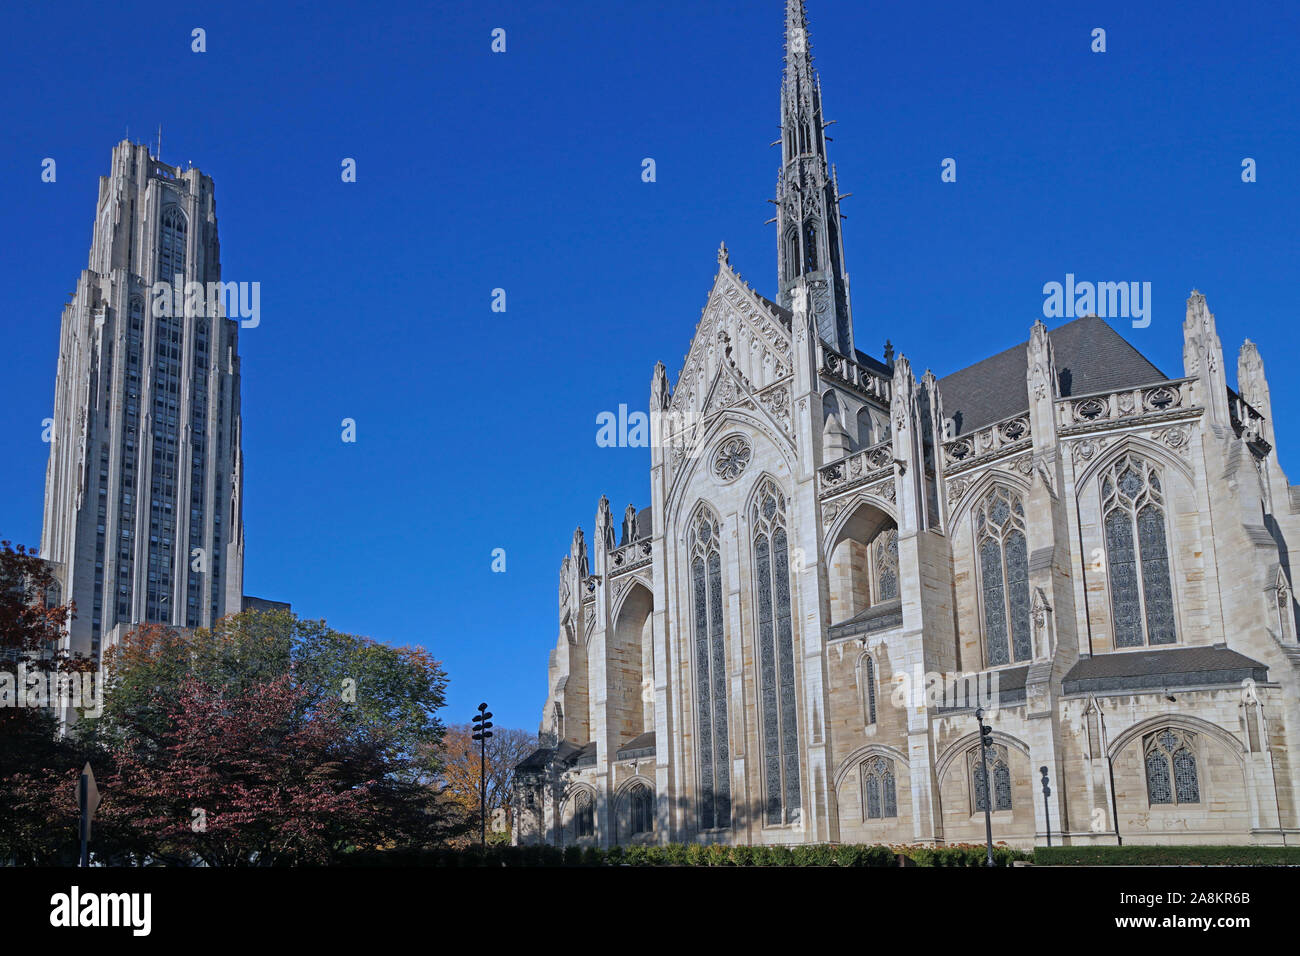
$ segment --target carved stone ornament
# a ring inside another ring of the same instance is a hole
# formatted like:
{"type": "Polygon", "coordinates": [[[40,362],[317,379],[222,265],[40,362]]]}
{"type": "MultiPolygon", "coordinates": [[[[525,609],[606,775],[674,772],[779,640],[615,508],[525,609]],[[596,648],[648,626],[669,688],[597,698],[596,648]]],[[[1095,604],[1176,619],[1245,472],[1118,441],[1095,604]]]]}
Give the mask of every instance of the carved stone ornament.
{"type": "Polygon", "coordinates": [[[738,477],[746,468],[752,456],[752,450],[749,444],[742,436],[734,435],[723,441],[715,455],[713,462],[713,473],[724,481],[729,481],[738,477]]]}

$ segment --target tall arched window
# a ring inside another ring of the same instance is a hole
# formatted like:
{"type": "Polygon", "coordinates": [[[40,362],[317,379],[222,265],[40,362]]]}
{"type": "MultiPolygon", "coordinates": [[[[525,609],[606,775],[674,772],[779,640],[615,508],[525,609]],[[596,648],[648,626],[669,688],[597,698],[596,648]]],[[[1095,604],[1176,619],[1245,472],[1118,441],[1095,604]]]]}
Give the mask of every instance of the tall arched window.
{"type": "Polygon", "coordinates": [[[802,274],[802,268],[800,252],[799,234],[796,229],[792,228],[786,233],[785,247],[786,269],[787,277],[792,279],[802,274]]]}
{"type": "Polygon", "coordinates": [[[1166,728],[1144,738],[1144,759],[1150,805],[1200,803],[1198,770],[1194,750],[1194,734],[1170,728],[1166,728]]]}
{"type": "Polygon", "coordinates": [[[1108,573],[1114,622],[1115,647],[1130,647],[1173,643],[1176,639],[1168,547],[1165,525],[1163,491],[1159,473],[1153,465],[1130,453],[1116,461],[1101,478],[1101,495],[1108,573]]]}
{"type": "Polygon", "coordinates": [[[1008,489],[999,486],[991,489],[975,510],[976,535],[986,648],[987,666],[992,667],[1032,659],[1033,653],[1030,625],[1030,604],[1024,510],[1020,497],[1008,489]]]}
{"type": "Polygon", "coordinates": [[[636,781],[627,788],[622,797],[620,832],[620,839],[636,837],[654,832],[654,813],[653,796],[650,788],[640,781],[636,781]]]}
{"type": "Polygon", "coordinates": [[[754,536],[760,690],[764,756],[765,824],[776,825],[797,821],[801,811],[800,770],[798,748],[788,540],[786,528],[786,499],[772,480],[764,479],[751,507],[751,524],[754,536]]]}
{"type": "Polygon", "coordinates": [[[582,789],[575,795],[572,827],[574,840],[594,836],[594,802],[590,791],[582,789]]]}
{"type": "Polygon", "coordinates": [[[872,546],[875,575],[875,598],[872,602],[876,604],[899,599],[898,550],[898,531],[895,527],[883,530],[875,538],[872,546]]]}
{"type": "Polygon", "coordinates": [[[158,280],[171,283],[176,275],[185,276],[187,221],[180,209],[174,205],[169,205],[164,208],[161,218],[158,265],[158,280]]]}
{"type": "MultiPolygon", "coordinates": [[[[1008,754],[1006,746],[995,744],[988,749],[987,758],[988,770],[991,775],[992,783],[990,790],[993,811],[1012,810],[1012,793],[1008,754]]],[[[977,743],[967,754],[972,792],[973,813],[985,811],[985,759],[981,753],[982,745],[977,743]]]]}
{"type": "Polygon", "coordinates": [[[898,817],[894,764],[892,760],[883,757],[875,756],[864,761],[862,765],[864,799],[863,803],[865,820],[893,818],[898,817]]]}
{"type": "Polygon", "coordinates": [[[698,714],[700,767],[699,804],[701,830],[724,828],[730,826],[730,799],[728,723],[719,532],[719,522],[702,507],[692,522],[690,533],[692,604],[694,628],[696,696],[698,714]]]}
{"type": "Polygon", "coordinates": [[[875,725],[877,716],[876,707],[876,680],[874,662],[868,652],[862,656],[860,663],[859,676],[861,683],[861,690],[865,725],[875,725]]]}
{"type": "Polygon", "coordinates": [[[805,228],[805,241],[806,253],[805,257],[806,267],[806,273],[818,270],[817,241],[817,227],[815,223],[809,222],[805,228]]]}

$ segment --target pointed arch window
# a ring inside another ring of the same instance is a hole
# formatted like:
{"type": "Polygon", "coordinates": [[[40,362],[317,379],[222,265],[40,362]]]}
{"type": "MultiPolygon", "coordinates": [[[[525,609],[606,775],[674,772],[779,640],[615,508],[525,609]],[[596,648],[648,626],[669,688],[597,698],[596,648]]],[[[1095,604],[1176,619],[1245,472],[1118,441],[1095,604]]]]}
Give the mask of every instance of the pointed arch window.
{"type": "MultiPolygon", "coordinates": [[[[1012,809],[1012,791],[1007,748],[995,743],[987,752],[987,770],[991,778],[991,785],[987,791],[992,799],[993,811],[1008,811],[1012,809]]],[[[985,808],[985,759],[981,754],[982,744],[976,744],[967,754],[972,795],[973,813],[982,813],[985,808]]]]}
{"type": "Polygon", "coordinates": [[[1107,563],[1116,647],[1133,647],[1175,643],[1176,637],[1163,488],[1158,468],[1136,455],[1126,455],[1114,463],[1101,478],[1101,495],[1107,563]]]}
{"type": "Polygon", "coordinates": [[[796,229],[792,227],[786,234],[785,247],[786,269],[787,277],[792,279],[802,274],[800,251],[799,235],[796,229]]]}
{"type": "Polygon", "coordinates": [[[991,489],[976,507],[975,515],[978,564],[985,636],[987,666],[993,667],[1031,659],[1033,653],[1030,626],[1030,601],[1024,507],[1019,495],[1004,487],[998,486],[991,489]]]}
{"type": "Polygon", "coordinates": [[[186,241],[188,225],[184,214],[177,205],[168,205],[163,210],[160,220],[160,229],[158,267],[158,280],[171,283],[177,275],[184,276],[186,263],[186,241]]]}
{"type": "Polygon", "coordinates": [[[798,821],[801,811],[800,768],[798,747],[788,539],[786,527],[786,498],[771,479],[764,479],[751,506],[756,586],[759,678],[763,745],[764,821],[768,826],[798,821]]]}
{"type": "Polygon", "coordinates": [[[817,241],[817,225],[810,221],[805,228],[806,267],[805,271],[811,272],[818,270],[817,241]]]}
{"type": "Polygon", "coordinates": [[[690,538],[692,602],[694,633],[696,698],[698,716],[700,776],[699,791],[700,828],[705,830],[725,828],[730,826],[730,768],[719,530],[719,522],[708,510],[701,508],[691,525],[690,538]]]}
{"type": "Polygon", "coordinates": [[[590,791],[583,789],[578,791],[574,799],[574,809],[572,826],[574,839],[588,838],[594,835],[594,802],[590,791]]]}
{"type": "Polygon", "coordinates": [[[875,604],[896,600],[899,596],[898,550],[898,529],[894,527],[879,532],[872,545],[872,553],[874,568],[875,604]]]}
{"type": "Polygon", "coordinates": [[[1194,745],[1195,735],[1169,727],[1147,736],[1144,740],[1144,758],[1149,799],[1150,805],[1200,804],[1200,787],[1194,745]]]}
{"type": "Polygon", "coordinates": [[[622,823],[620,837],[629,838],[654,833],[654,815],[653,796],[649,786],[637,780],[623,794],[621,811],[622,823]]]}
{"type": "Polygon", "coordinates": [[[890,759],[874,755],[862,763],[862,777],[864,818],[868,820],[894,818],[898,817],[894,762],[890,759]]]}
{"type": "Polygon", "coordinates": [[[859,674],[861,682],[861,688],[864,718],[866,726],[875,725],[877,719],[876,698],[876,679],[874,661],[868,652],[861,659],[859,674]]]}

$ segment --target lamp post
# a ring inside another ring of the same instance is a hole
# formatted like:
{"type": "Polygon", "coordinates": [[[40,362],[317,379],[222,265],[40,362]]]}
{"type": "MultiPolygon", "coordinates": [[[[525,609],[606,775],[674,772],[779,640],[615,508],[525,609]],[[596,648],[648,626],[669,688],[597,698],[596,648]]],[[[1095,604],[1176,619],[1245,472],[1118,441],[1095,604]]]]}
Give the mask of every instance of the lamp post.
{"type": "Polygon", "coordinates": [[[983,722],[985,712],[982,707],[976,710],[975,714],[979,728],[980,738],[980,756],[982,771],[982,783],[986,830],[986,866],[991,867],[995,866],[993,854],[991,822],[991,805],[989,781],[988,750],[992,745],[992,728],[983,722]]]}
{"type": "Polygon", "coordinates": [[[1040,767],[1042,790],[1044,798],[1046,830],[1047,846],[1051,847],[1050,808],[1049,800],[1051,793],[1049,782],[1048,766],[1040,767]]]}
{"type": "Polygon", "coordinates": [[[490,729],[493,725],[490,719],[493,715],[488,710],[485,702],[479,705],[478,712],[473,718],[473,729],[472,740],[480,741],[480,784],[481,838],[482,845],[486,847],[486,740],[493,736],[490,729]]]}

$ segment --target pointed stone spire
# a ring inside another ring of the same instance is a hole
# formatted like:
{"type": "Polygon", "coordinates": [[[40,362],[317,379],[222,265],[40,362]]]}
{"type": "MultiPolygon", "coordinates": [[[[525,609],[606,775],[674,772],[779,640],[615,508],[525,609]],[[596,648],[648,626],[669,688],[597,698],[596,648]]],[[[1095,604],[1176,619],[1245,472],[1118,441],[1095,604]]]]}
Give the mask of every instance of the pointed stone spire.
{"type": "Polygon", "coordinates": [[[1055,401],[1060,395],[1059,378],[1054,356],[1054,351],[1047,326],[1041,320],[1034,322],[1027,347],[1027,363],[1026,382],[1030,411],[1030,425],[1035,448],[1040,449],[1049,447],[1055,440],[1055,401]]]}
{"type": "Polygon", "coordinates": [[[808,280],[812,290],[812,305],[819,337],[845,356],[854,356],[848,278],[844,269],[838,185],[828,165],[820,85],[814,70],[803,0],[786,0],[786,65],[781,91],[782,165],[777,184],[779,303],[790,309],[792,290],[801,278],[808,280]]]}
{"type": "Polygon", "coordinates": [[[637,519],[637,510],[633,504],[629,504],[625,511],[623,523],[623,544],[627,545],[639,539],[639,531],[637,519]]]}
{"type": "Polygon", "coordinates": [[[661,410],[669,407],[670,395],[665,366],[662,361],[658,361],[655,366],[652,378],[651,401],[651,410],[661,410]]]}
{"type": "Polygon", "coordinates": [[[837,413],[833,412],[827,416],[823,433],[823,447],[824,461],[830,463],[838,460],[849,454],[850,448],[849,436],[840,421],[837,413]]]}
{"type": "Polygon", "coordinates": [[[1262,427],[1262,437],[1273,445],[1271,398],[1262,358],[1255,343],[1246,339],[1239,353],[1238,370],[1238,392],[1246,402],[1264,417],[1262,427]]]}
{"type": "Polygon", "coordinates": [[[599,500],[595,522],[596,526],[596,541],[603,545],[605,552],[613,551],[616,547],[615,532],[613,526],[612,513],[608,497],[603,494],[599,500]]]}
{"type": "Polygon", "coordinates": [[[572,564],[576,571],[579,584],[589,576],[589,567],[587,549],[584,534],[580,526],[575,531],[572,539],[570,556],[572,564]]]}
{"type": "Polygon", "coordinates": [[[1194,289],[1187,301],[1184,328],[1184,363],[1186,377],[1199,377],[1203,391],[1201,396],[1211,425],[1228,428],[1230,422],[1228,404],[1226,374],[1223,365],[1223,353],[1214,315],[1209,311],[1206,297],[1194,289]]]}

